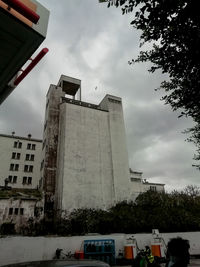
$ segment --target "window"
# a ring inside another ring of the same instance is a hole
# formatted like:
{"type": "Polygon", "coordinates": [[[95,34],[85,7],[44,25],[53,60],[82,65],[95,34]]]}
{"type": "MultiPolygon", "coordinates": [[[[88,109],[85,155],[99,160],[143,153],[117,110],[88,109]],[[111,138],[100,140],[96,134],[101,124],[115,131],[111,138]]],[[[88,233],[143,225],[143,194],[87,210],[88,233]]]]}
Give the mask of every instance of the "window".
{"type": "Polygon", "coordinates": [[[32,184],[32,177],[28,177],[28,184],[32,184]]]}
{"type": "Polygon", "coordinates": [[[152,191],[156,191],[156,186],[150,186],[150,190],[152,191]]]}
{"type": "Polygon", "coordinates": [[[14,164],[10,164],[10,171],[13,171],[14,169],[14,164]]]}
{"type": "Polygon", "coordinates": [[[23,179],[22,184],[28,184],[28,185],[32,184],[32,177],[28,177],[24,176],[23,179]]]}
{"type": "Polygon", "coordinates": [[[34,144],[28,143],[27,145],[27,149],[30,150],[35,150],[36,149],[36,145],[34,144]]]}
{"type": "Polygon", "coordinates": [[[14,148],[22,148],[22,142],[16,141],[14,143],[14,148]]]}
{"type": "Polygon", "coordinates": [[[20,208],[20,215],[23,215],[24,213],[24,208],[20,208]]]}
{"type": "Polygon", "coordinates": [[[15,164],[15,166],[14,170],[17,171],[19,170],[19,164],[15,164]]]}
{"type": "Polygon", "coordinates": [[[19,169],[19,164],[10,164],[10,171],[18,171],[19,169]]]}
{"type": "Polygon", "coordinates": [[[29,172],[33,172],[33,166],[31,164],[29,167],[29,172]]]}
{"type": "Polygon", "coordinates": [[[18,142],[16,140],[14,143],[14,148],[17,148],[18,142]]]}
{"type": "Polygon", "coordinates": [[[30,166],[26,165],[24,167],[24,172],[28,172],[29,167],[30,166]]]}
{"type": "Polygon", "coordinates": [[[22,155],[20,153],[12,152],[12,159],[20,159],[20,155],[22,155]]]}
{"type": "Polygon", "coordinates": [[[26,154],[26,156],[25,160],[30,161],[34,161],[34,155],[32,154],[26,154]]]}
{"type": "Polygon", "coordinates": [[[16,208],[15,207],[15,211],[14,214],[17,215],[18,215],[18,210],[20,209],[16,208]]]}
{"type": "Polygon", "coordinates": [[[20,211],[20,215],[23,215],[24,213],[24,208],[18,208],[12,209],[14,208],[9,208],[9,215],[12,215],[14,210],[14,214],[17,215],[19,214],[20,211]]]}
{"type": "Polygon", "coordinates": [[[22,184],[26,184],[27,182],[27,177],[23,177],[23,179],[22,184]]]}
{"type": "Polygon", "coordinates": [[[17,183],[17,176],[13,176],[13,183],[17,183]]]}
{"type": "Polygon", "coordinates": [[[33,172],[33,166],[31,165],[25,165],[24,168],[24,172],[33,172]]]}
{"type": "Polygon", "coordinates": [[[9,215],[12,215],[13,213],[13,208],[9,208],[9,215]]]}
{"type": "Polygon", "coordinates": [[[17,176],[13,176],[9,175],[8,178],[9,183],[17,183],[17,176]]]}
{"type": "Polygon", "coordinates": [[[27,145],[27,149],[31,149],[31,144],[29,142],[27,145]]]}

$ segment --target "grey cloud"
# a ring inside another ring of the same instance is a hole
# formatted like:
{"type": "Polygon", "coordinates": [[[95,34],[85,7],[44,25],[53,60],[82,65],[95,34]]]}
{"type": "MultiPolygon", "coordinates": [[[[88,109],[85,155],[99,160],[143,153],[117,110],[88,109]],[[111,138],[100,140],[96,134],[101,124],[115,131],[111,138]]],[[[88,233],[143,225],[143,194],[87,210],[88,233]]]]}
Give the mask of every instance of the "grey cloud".
{"type": "Polygon", "coordinates": [[[23,99],[22,98],[20,102],[18,102],[17,98],[14,94],[9,97],[9,99],[6,103],[1,106],[0,111],[0,116],[1,130],[0,128],[1,133],[11,134],[12,131],[15,131],[16,135],[20,135],[25,136],[31,133],[33,137],[37,138],[41,138],[42,134],[43,123],[43,119],[37,111],[32,107],[31,106],[30,102],[27,101],[27,99],[23,99]]]}

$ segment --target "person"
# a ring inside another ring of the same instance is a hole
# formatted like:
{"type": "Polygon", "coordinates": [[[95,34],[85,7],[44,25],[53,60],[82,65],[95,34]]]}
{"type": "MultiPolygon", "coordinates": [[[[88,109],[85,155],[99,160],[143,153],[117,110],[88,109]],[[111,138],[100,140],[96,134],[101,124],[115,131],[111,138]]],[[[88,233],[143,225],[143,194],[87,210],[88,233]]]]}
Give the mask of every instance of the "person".
{"type": "Polygon", "coordinates": [[[181,238],[182,237],[176,237],[178,238],[173,238],[168,242],[167,255],[167,260],[166,267],[187,267],[189,263],[190,259],[189,248],[190,248],[189,241],[181,238]]]}
{"type": "Polygon", "coordinates": [[[144,250],[147,262],[148,262],[148,266],[153,266],[154,264],[154,257],[151,252],[151,250],[149,246],[145,246],[145,250],[144,250]]]}
{"type": "Polygon", "coordinates": [[[145,250],[140,250],[140,251],[137,255],[133,262],[132,267],[160,267],[160,265],[155,261],[155,257],[152,255],[151,250],[149,246],[145,246],[145,250]]]}
{"type": "Polygon", "coordinates": [[[57,248],[56,251],[54,259],[55,258],[56,259],[60,259],[61,257],[61,255],[62,249],[57,248]]]}

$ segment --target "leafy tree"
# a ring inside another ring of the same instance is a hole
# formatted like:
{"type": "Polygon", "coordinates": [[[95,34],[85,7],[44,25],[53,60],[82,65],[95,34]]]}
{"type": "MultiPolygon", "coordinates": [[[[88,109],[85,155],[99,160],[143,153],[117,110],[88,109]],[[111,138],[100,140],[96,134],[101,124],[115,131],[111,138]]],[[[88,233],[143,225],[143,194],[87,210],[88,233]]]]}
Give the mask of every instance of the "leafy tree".
{"type": "Polygon", "coordinates": [[[200,188],[198,186],[194,185],[188,185],[188,187],[187,185],[183,191],[185,194],[193,198],[195,198],[199,196],[200,196],[200,188]]]}
{"type": "MultiPolygon", "coordinates": [[[[64,218],[61,218],[54,227],[50,228],[45,220],[36,223],[31,219],[29,220],[27,225],[22,227],[19,233],[23,235],[40,235],[57,234],[62,236],[77,235],[81,235],[89,233],[98,233],[102,234],[119,233],[131,233],[150,232],[154,229],[158,228],[162,232],[193,231],[200,231],[200,191],[198,187],[190,185],[181,191],[174,191],[170,193],[149,191],[142,193],[136,198],[135,202],[130,202],[124,201],[119,203],[107,210],[85,209],[75,209],[64,218]]],[[[2,225],[0,232],[3,234],[11,234],[14,228],[13,224],[10,223],[2,225]]]]}
{"type": "Polygon", "coordinates": [[[200,159],[200,19],[198,9],[198,1],[186,0],[102,0],[98,2],[108,2],[108,7],[114,5],[117,7],[121,6],[123,15],[133,11],[133,18],[131,25],[135,28],[141,31],[140,44],[142,46],[149,42],[152,46],[151,50],[141,51],[137,59],[133,59],[130,64],[137,62],[145,62],[149,61],[153,64],[149,71],[152,72],[159,69],[164,73],[169,74],[169,79],[162,82],[160,87],[167,93],[162,98],[166,104],[170,104],[173,110],[181,110],[180,116],[188,116],[194,119],[195,126],[185,131],[190,134],[188,141],[194,142],[197,148],[197,155],[193,158],[197,160],[196,167],[200,169],[199,161],[200,159]]]}
{"type": "Polygon", "coordinates": [[[136,225],[135,219],[136,215],[135,208],[135,204],[132,202],[123,201],[121,202],[116,204],[114,207],[110,208],[109,212],[110,216],[111,217],[113,222],[112,225],[112,232],[122,232],[122,229],[124,233],[130,233],[135,231],[135,223],[136,225]]]}

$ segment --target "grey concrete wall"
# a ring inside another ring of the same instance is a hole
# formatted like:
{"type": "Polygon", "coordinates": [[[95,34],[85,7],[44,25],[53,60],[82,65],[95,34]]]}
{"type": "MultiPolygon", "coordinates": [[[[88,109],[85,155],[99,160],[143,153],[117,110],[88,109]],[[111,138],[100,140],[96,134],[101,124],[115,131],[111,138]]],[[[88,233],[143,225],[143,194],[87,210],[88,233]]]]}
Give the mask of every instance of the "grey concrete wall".
{"type": "Polygon", "coordinates": [[[109,128],[108,121],[108,112],[72,104],[64,103],[61,106],[60,119],[58,167],[57,175],[58,179],[58,183],[57,187],[58,191],[58,202],[60,207],[64,210],[69,210],[73,208],[79,208],[83,207],[94,208],[107,208],[114,203],[113,184],[113,173],[111,157],[111,149],[109,128]],[[60,194],[63,200],[59,199],[60,194]]]}
{"type": "MultiPolygon", "coordinates": [[[[62,248],[63,252],[67,252],[71,251],[73,253],[77,250],[83,249],[83,241],[93,239],[114,239],[115,241],[116,257],[121,249],[122,252],[126,243],[126,239],[133,235],[117,234],[110,235],[99,235],[85,236],[63,237],[19,237],[21,236],[0,238],[0,266],[7,264],[23,262],[24,261],[45,260],[54,258],[56,248],[62,248]]],[[[200,254],[200,232],[188,232],[184,233],[164,233],[160,235],[164,240],[166,245],[170,238],[179,236],[186,239],[190,240],[190,254],[195,255],[200,254]]],[[[152,240],[152,234],[134,234],[140,249],[144,248],[145,245],[150,245],[152,240]]]]}
{"type": "Polygon", "coordinates": [[[101,103],[101,105],[106,102],[109,113],[109,124],[110,134],[111,146],[112,156],[113,174],[114,182],[115,198],[116,202],[122,201],[126,199],[130,199],[130,192],[131,184],[130,180],[129,163],[127,147],[126,141],[126,137],[124,121],[123,113],[122,102],[121,98],[109,95],[107,95],[101,103]]]}
{"type": "Polygon", "coordinates": [[[71,102],[63,103],[60,106],[58,145],[57,172],[56,197],[56,210],[60,210],[68,211],[74,208],[80,208],[84,207],[91,208],[108,208],[118,202],[126,199],[130,199],[130,192],[131,184],[129,174],[128,154],[126,144],[126,138],[121,98],[113,96],[107,95],[99,106],[93,107],[93,105],[85,103],[75,103],[71,102]]]}

